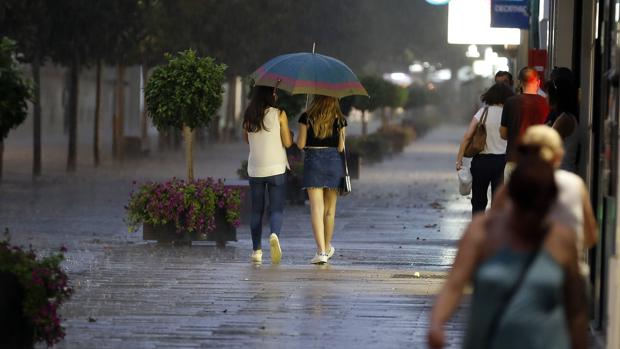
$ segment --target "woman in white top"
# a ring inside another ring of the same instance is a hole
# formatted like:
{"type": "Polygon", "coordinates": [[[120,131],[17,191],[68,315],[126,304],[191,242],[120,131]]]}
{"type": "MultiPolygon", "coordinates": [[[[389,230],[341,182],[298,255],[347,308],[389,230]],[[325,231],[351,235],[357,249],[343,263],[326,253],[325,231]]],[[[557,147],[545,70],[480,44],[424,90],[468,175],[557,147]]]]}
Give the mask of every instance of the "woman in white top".
{"type": "Polygon", "coordinates": [[[506,162],[506,142],[500,135],[501,118],[503,105],[506,100],[514,94],[510,87],[502,83],[497,83],[481,96],[481,100],[486,106],[480,109],[473,117],[463,137],[457,156],[456,167],[457,172],[462,168],[465,148],[473,136],[478,123],[482,120],[485,125],[487,135],[485,149],[473,157],[471,165],[472,183],[472,215],[478,212],[484,212],[488,203],[487,192],[490,184],[493,193],[500,187],[503,182],[504,167],[506,162]]]}
{"type": "Polygon", "coordinates": [[[553,128],[543,125],[536,125],[528,128],[523,136],[522,143],[529,145],[536,145],[541,147],[541,157],[554,166],[556,183],[558,187],[558,196],[557,201],[550,214],[552,219],[569,227],[576,233],[580,270],[581,274],[586,277],[590,274],[585,254],[585,250],[593,247],[597,240],[597,224],[590,201],[588,191],[582,178],[571,172],[561,169],[565,153],[560,134],[553,128]]]}
{"type": "Polygon", "coordinates": [[[262,262],[262,250],[261,246],[262,234],[262,220],[264,208],[266,189],[269,195],[271,232],[270,239],[270,246],[272,263],[276,264],[280,262],[282,254],[278,236],[281,230],[285,197],[286,171],[288,164],[285,148],[292,146],[292,138],[288,126],[288,121],[286,113],[274,107],[277,97],[275,88],[263,86],[255,86],[252,91],[251,101],[245,112],[243,124],[245,140],[249,144],[250,148],[248,163],[248,171],[250,186],[252,211],[250,224],[253,246],[251,261],[258,263],[262,262]]]}
{"type": "MultiPolygon", "coordinates": [[[[555,168],[554,176],[558,190],[557,201],[551,209],[548,217],[555,222],[563,224],[575,232],[580,272],[587,281],[589,272],[585,251],[596,244],[598,228],[589,197],[589,193],[583,180],[577,175],[568,171],[560,169],[564,153],[561,137],[555,129],[545,125],[534,125],[527,129],[522,138],[521,144],[540,147],[540,157],[555,168]]],[[[506,189],[501,189],[494,198],[493,207],[503,206],[508,199],[506,189]]]]}

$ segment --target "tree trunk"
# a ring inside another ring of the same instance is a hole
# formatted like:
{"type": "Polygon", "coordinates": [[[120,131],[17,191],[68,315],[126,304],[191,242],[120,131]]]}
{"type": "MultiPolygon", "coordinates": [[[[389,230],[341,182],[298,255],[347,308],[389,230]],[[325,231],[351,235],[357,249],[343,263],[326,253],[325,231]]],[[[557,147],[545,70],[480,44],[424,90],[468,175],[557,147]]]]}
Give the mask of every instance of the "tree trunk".
{"type": "Polygon", "coordinates": [[[101,84],[102,64],[100,59],[98,59],[96,67],[96,82],[95,103],[94,124],[93,137],[94,135],[93,146],[94,166],[97,167],[100,165],[100,110],[101,88],[101,84]]]}
{"type": "Polygon", "coordinates": [[[114,129],[113,133],[114,139],[113,141],[114,145],[114,154],[116,158],[122,161],[124,156],[123,151],[124,141],[123,143],[124,131],[124,113],[125,105],[124,100],[125,66],[121,65],[117,65],[117,76],[115,88],[116,102],[114,122],[114,129]]]}
{"type": "Polygon", "coordinates": [[[41,61],[39,53],[35,53],[32,63],[32,69],[34,84],[34,99],[33,122],[33,176],[36,177],[41,175],[42,166],[41,153],[41,105],[40,90],[41,92],[40,83],[40,71],[41,61]]]}
{"type": "Polygon", "coordinates": [[[366,136],[367,134],[367,112],[368,111],[364,110],[362,112],[362,136],[366,136]]]}
{"type": "Polygon", "coordinates": [[[162,152],[166,150],[169,149],[169,142],[168,131],[165,129],[161,130],[158,130],[158,149],[161,153],[162,152]]]}
{"type": "Polygon", "coordinates": [[[180,150],[181,148],[181,144],[183,137],[183,131],[175,128],[170,128],[170,132],[172,140],[172,147],[175,152],[180,150]]]}
{"type": "MultiPolygon", "coordinates": [[[[150,149],[150,144],[148,134],[148,125],[147,114],[146,101],[144,97],[144,101],[143,109],[141,115],[141,150],[145,151],[146,150],[150,149]]],[[[141,93],[144,95],[144,93],[148,79],[148,72],[149,70],[147,66],[143,64],[142,67],[142,89],[141,93]]]]}
{"type": "Polygon", "coordinates": [[[381,107],[381,127],[384,129],[388,127],[389,125],[389,117],[387,111],[387,107],[381,107]]]}
{"type": "Polygon", "coordinates": [[[76,168],[77,154],[77,116],[78,106],[79,84],[79,73],[80,65],[78,57],[74,57],[70,66],[69,113],[68,127],[69,133],[68,155],[66,172],[75,172],[76,168]]]}
{"type": "Polygon", "coordinates": [[[184,125],[183,130],[183,136],[185,144],[186,162],[187,177],[187,181],[193,181],[194,177],[193,172],[193,142],[194,130],[184,125]]]}
{"type": "Polygon", "coordinates": [[[3,167],[3,162],[4,144],[4,140],[0,138],[0,182],[2,181],[3,167]]]}
{"type": "Polygon", "coordinates": [[[227,100],[227,104],[225,120],[224,130],[224,141],[228,141],[234,129],[235,110],[236,98],[236,76],[233,75],[228,78],[227,100]]]}

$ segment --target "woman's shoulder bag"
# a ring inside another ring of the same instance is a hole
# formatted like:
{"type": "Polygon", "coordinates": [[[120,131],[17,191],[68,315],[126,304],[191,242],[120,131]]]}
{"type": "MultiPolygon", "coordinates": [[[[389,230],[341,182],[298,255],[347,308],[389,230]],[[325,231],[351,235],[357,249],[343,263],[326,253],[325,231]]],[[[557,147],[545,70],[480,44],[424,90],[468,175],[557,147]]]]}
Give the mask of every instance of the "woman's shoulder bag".
{"type": "Polygon", "coordinates": [[[464,157],[472,157],[478,154],[484,150],[486,146],[486,140],[487,134],[485,125],[488,114],[488,107],[485,108],[472,136],[465,148],[464,157]]]}

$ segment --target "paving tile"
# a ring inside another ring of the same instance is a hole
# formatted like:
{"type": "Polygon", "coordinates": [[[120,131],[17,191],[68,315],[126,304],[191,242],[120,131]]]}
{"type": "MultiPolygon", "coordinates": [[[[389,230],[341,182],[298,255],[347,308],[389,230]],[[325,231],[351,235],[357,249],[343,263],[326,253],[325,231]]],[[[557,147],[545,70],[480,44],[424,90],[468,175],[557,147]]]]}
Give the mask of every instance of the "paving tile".
{"type": "MultiPolygon", "coordinates": [[[[406,148],[404,153],[373,165],[363,165],[360,179],[353,182],[354,193],[339,200],[334,241],[337,251],[330,265],[316,267],[308,264],[315,250],[307,205],[287,207],[281,239],[284,254],[281,266],[270,266],[267,239],[263,265],[255,266],[248,263],[251,246],[248,226],[238,228],[239,240],[222,249],[208,243],[185,246],[158,245],[141,241],[141,232],[128,233],[123,223],[124,205],[131,187],[130,170],[72,177],[64,176],[33,182],[12,178],[0,188],[0,222],[10,228],[15,242],[34,245],[44,253],[63,244],[69,247],[66,267],[76,291],[71,301],[62,308],[68,336],[57,348],[298,348],[424,348],[429,314],[433,301],[456,254],[456,244],[470,216],[469,199],[458,195],[458,184],[452,166],[462,128],[442,127],[406,148]],[[24,219],[23,212],[32,212],[31,218],[24,219]]],[[[467,314],[467,301],[446,328],[450,349],[459,347],[467,314]]],[[[212,157],[216,175],[233,168],[247,155],[245,146],[226,146],[235,156],[212,157]]],[[[151,179],[162,179],[171,174],[163,161],[141,163],[152,174],[151,179]]],[[[200,171],[209,175],[209,166],[200,165],[200,171]]],[[[141,170],[135,172],[147,179],[149,172],[141,170]]]]}

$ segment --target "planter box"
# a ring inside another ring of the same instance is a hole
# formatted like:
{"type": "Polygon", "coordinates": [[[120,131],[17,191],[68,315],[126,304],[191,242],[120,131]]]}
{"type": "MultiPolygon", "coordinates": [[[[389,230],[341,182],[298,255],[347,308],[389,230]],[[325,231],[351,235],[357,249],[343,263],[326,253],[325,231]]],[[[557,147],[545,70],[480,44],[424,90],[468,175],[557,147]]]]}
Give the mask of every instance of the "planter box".
{"type": "Polygon", "coordinates": [[[246,225],[250,224],[251,214],[251,194],[250,189],[249,180],[234,179],[232,180],[227,179],[225,182],[225,187],[229,187],[231,188],[240,190],[241,194],[240,219],[242,224],[246,225]]]}
{"type": "Polygon", "coordinates": [[[360,175],[361,167],[361,159],[360,154],[355,152],[352,152],[347,154],[347,162],[351,179],[359,179],[360,175]]]}
{"type": "Polygon", "coordinates": [[[196,233],[191,233],[185,232],[177,233],[174,223],[170,223],[163,225],[153,225],[145,223],[143,225],[143,240],[155,240],[161,243],[186,243],[191,245],[191,241],[216,241],[221,246],[225,245],[227,241],[237,241],[236,234],[236,228],[226,221],[224,210],[218,208],[216,212],[215,221],[216,226],[215,230],[207,234],[206,238],[200,234],[196,233]]]}

